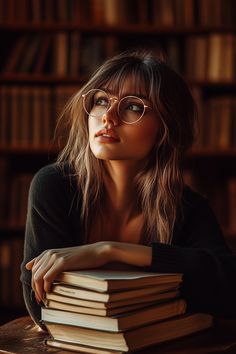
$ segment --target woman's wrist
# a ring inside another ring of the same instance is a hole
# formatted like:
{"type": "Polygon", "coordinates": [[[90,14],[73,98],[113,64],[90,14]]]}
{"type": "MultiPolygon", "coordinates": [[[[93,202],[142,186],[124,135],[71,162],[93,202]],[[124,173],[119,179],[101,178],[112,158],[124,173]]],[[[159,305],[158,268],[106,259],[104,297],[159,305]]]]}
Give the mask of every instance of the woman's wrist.
{"type": "Polygon", "coordinates": [[[119,242],[111,242],[103,242],[103,257],[105,257],[106,263],[113,262],[119,262],[141,267],[148,267],[151,265],[152,257],[152,248],[147,246],[131,244],[127,243],[119,242]]]}
{"type": "Polygon", "coordinates": [[[105,241],[101,241],[100,243],[99,241],[99,258],[100,256],[104,263],[105,264],[116,261],[115,257],[117,256],[116,252],[115,251],[114,242],[105,241]]]}

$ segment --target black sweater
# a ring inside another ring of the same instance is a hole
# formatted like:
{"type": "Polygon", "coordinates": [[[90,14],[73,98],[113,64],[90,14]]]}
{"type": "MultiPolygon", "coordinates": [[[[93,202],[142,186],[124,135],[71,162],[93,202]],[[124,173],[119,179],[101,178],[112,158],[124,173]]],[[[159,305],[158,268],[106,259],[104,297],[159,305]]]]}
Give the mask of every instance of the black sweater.
{"type": "MultiPolygon", "coordinates": [[[[148,270],[156,272],[179,272],[184,274],[181,290],[182,296],[186,299],[189,311],[207,312],[219,316],[236,318],[236,258],[227,247],[219,226],[206,198],[185,186],[182,198],[183,217],[176,222],[174,230],[173,241],[171,245],[156,243],[152,243],[152,263],[148,270]]],[[[39,323],[40,315],[40,307],[36,302],[31,290],[31,272],[25,269],[25,264],[46,249],[69,247],[83,244],[83,237],[80,222],[80,197],[75,179],[69,177],[69,171],[64,172],[56,165],[50,165],[41,169],[35,176],[30,187],[25,239],[24,258],[22,265],[21,280],[23,284],[24,299],[28,310],[35,322],[39,323]]]]}

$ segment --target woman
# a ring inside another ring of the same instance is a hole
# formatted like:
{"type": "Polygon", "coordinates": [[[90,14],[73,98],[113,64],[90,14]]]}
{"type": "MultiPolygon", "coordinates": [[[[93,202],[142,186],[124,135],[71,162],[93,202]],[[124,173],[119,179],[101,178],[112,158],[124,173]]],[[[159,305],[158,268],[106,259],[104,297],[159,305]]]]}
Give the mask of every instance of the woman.
{"type": "Polygon", "coordinates": [[[25,242],[24,258],[21,277],[26,305],[33,319],[38,323],[40,318],[40,304],[44,291],[49,293],[51,283],[62,270],[85,269],[105,266],[114,263],[156,272],[183,272],[182,295],[186,298],[189,310],[207,312],[220,316],[236,316],[235,298],[236,294],[235,278],[236,274],[236,261],[226,245],[220,228],[205,198],[184,185],[180,169],[180,162],[184,153],[193,143],[196,117],[193,99],[183,79],[162,61],[153,57],[150,53],[122,53],[107,61],[92,77],[89,81],[71,100],[65,109],[63,117],[69,126],[69,133],[66,145],[60,154],[57,163],[43,168],[34,177],[30,190],[25,242]]]}

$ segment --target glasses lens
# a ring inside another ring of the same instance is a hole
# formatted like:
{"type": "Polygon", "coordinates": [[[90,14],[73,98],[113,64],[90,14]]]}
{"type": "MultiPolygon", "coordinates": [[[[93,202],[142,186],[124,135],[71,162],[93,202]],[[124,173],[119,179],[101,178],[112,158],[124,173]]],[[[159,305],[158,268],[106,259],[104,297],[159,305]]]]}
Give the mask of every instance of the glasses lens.
{"type": "Polygon", "coordinates": [[[143,101],[139,98],[134,96],[127,96],[122,99],[119,104],[118,111],[120,118],[121,116],[122,121],[130,124],[135,122],[141,118],[144,113],[145,108],[144,105],[143,101]]]}
{"type": "Polygon", "coordinates": [[[95,117],[99,117],[106,113],[109,107],[109,98],[107,94],[103,91],[98,89],[92,89],[86,93],[84,97],[83,104],[85,111],[91,116],[95,117]]]}

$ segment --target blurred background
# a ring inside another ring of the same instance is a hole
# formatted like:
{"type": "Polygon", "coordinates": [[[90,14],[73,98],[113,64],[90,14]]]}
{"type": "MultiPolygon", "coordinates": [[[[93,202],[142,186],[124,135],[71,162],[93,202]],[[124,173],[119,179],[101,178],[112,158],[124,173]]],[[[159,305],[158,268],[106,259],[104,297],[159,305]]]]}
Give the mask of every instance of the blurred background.
{"type": "Polygon", "coordinates": [[[236,251],[236,88],[236,34],[236,2],[232,0],[7,0],[0,0],[0,36],[1,44],[0,69],[0,264],[0,324],[26,313],[23,301],[20,280],[20,264],[22,260],[28,189],[33,175],[39,168],[55,160],[59,147],[53,138],[54,130],[59,113],[68,98],[82,85],[97,66],[106,58],[126,49],[137,48],[150,48],[158,54],[162,54],[173,68],[183,75],[190,87],[199,109],[200,132],[196,144],[185,158],[183,164],[184,181],[208,197],[223,229],[229,246],[236,251]]]}

